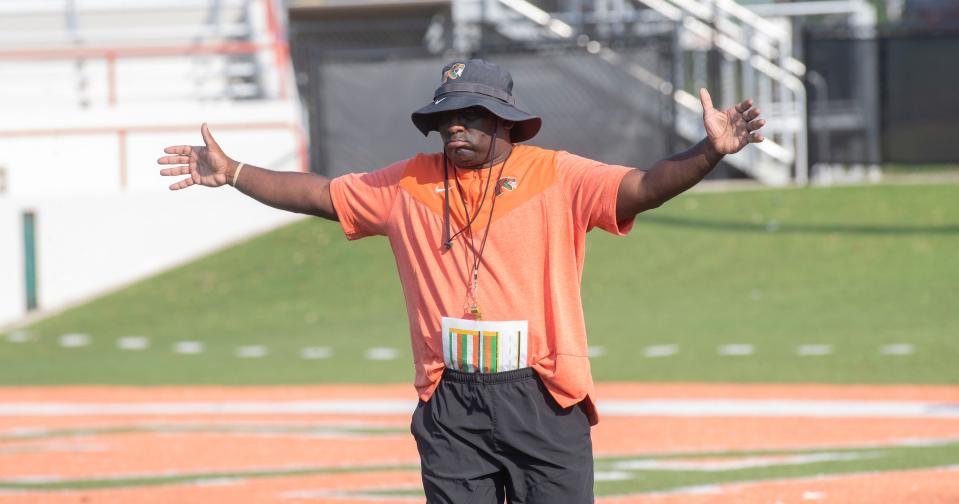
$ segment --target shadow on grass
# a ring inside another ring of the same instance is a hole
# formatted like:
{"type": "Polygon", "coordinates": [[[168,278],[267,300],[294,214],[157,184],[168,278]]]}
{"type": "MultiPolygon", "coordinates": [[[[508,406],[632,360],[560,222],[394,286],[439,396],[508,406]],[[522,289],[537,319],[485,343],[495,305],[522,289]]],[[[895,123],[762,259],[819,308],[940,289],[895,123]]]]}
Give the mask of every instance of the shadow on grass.
{"type": "Polygon", "coordinates": [[[750,233],[809,234],[830,234],[834,233],[860,235],[948,235],[959,234],[959,225],[931,226],[879,225],[843,224],[808,224],[782,223],[772,220],[760,223],[685,218],[660,215],[648,215],[639,217],[640,222],[669,226],[718,231],[726,231],[750,233]]]}

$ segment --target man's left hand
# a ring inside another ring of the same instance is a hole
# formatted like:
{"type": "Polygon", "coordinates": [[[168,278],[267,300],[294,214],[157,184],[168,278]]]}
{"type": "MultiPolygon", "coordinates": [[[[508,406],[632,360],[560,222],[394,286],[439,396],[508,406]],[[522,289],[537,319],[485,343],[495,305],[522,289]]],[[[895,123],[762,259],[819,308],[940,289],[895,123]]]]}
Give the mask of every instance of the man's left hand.
{"type": "Polygon", "coordinates": [[[700,88],[700,97],[704,111],[704,123],[707,134],[707,144],[716,154],[723,155],[736,153],[750,143],[756,143],[764,141],[764,136],[756,131],[766,123],[764,119],[759,118],[760,112],[758,108],[753,108],[752,100],[748,99],[724,111],[714,109],[709,92],[704,88],[700,88]]]}

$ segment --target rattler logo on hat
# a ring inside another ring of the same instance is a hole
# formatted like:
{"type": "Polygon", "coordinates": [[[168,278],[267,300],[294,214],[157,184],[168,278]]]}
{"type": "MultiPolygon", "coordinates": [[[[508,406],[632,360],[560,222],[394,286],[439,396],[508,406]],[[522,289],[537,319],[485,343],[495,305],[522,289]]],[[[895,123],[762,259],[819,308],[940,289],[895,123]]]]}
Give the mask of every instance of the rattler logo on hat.
{"type": "Polygon", "coordinates": [[[450,62],[442,68],[440,75],[442,83],[433,93],[432,102],[412,113],[411,118],[415,126],[425,135],[438,130],[437,122],[442,113],[474,107],[479,107],[499,118],[514,123],[509,131],[510,141],[516,143],[525,141],[536,135],[542,124],[542,119],[517,107],[512,92],[513,82],[510,73],[495,64],[481,59],[450,62]]]}
{"type": "Polygon", "coordinates": [[[455,80],[461,76],[465,68],[465,64],[461,63],[458,63],[454,65],[445,73],[443,81],[444,83],[450,79],[455,80]]]}

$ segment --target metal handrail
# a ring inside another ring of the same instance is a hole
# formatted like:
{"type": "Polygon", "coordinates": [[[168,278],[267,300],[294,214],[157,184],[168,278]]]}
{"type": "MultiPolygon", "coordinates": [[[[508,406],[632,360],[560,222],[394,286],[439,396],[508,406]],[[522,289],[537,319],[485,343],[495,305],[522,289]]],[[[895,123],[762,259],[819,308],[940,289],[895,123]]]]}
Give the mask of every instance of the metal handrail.
{"type": "MultiPolygon", "coordinates": [[[[107,83],[107,102],[111,107],[117,104],[117,88],[116,65],[117,60],[123,58],[147,58],[219,54],[223,55],[240,54],[251,54],[263,51],[274,51],[278,56],[289,54],[285,41],[277,40],[271,43],[232,42],[213,44],[162,46],[120,47],[67,47],[48,49],[21,49],[0,51],[0,61],[72,60],[77,59],[102,59],[106,61],[107,83]]],[[[286,83],[283,79],[279,91],[281,100],[287,97],[286,83]]],[[[285,69],[279,67],[282,76],[285,69]]],[[[288,58],[282,63],[287,64],[288,58]]]]}
{"type": "Polygon", "coordinates": [[[497,0],[503,5],[533,22],[548,29],[551,32],[563,38],[571,38],[574,32],[573,28],[568,24],[552,16],[547,12],[526,0],[497,0]]]}
{"type": "MultiPolygon", "coordinates": [[[[788,89],[796,95],[794,101],[798,104],[799,120],[796,130],[795,156],[787,162],[795,162],[795,179],[797,184],[804,185],[808,180],[809,173],[807,149],[808,143],[806,100],[806,91],[804,83],[788,69],[778,65],[758,54],[751,54],[748,48],[697,19],[686,17],[683,21],[683,27],[704,39],[713,41],[717,48],[739,60],[788,89]]],[[[767,138],[768,145],[759,148],[776,159],[786,162],[781,153],[789,151],[778,145],[772,147],[773,142],[767,138]]],[[[691,110],[699,110],[698,99],[694,106],[689,100],[677,99],[678,103],[691,110]]],[[[676,90],[680,95],[682,90],[676,90]]]]}
{"type": "MultiPolygon", "coordinates": [[[[171,8],[189,8],[193,11],[213,12],[202,22],[195,22],[187,26],[171,27],[175,32],[173,37],[158,37],[162,33],[168,36],[167,27],[111,28],[98,28],[90,34],[109,35],[105,40],[95,37],[84,44],[76,43],[78,33],[68,32],[33,31],[26,46],[22,37],[11,38],[21,47],[0,47],[0,61],[62,60],[103,59],[106,63],[108,104],[112,106],[116,104],[116,60],[122,58],[146,58],[180,56],[272,53],[276,64],[279,99],[286,99],[291,94],[289,49],[281,19],[277,12],[279,0],[168,0],[161,2],[154,0],[127,0],[121,3],[105,0],[87,0],[82,9],[84,13],[111,13],[116,11],[140,13],[162,12],[169,13],[171,8]],[[253,34],[249,26],[235,23],[221,23],[218,12],[224,9],[242,9],[248,14],[253,4],[260,5],[265,16],[265,29],[253,34]],[[44,47],[35,41],[57,32],[62,37],[45,39],[57,45],[44,47]],[[177,43],[161,45],[154,42],[173,39],[184,39],[177,43]],[[247,39],[242,41],[228,40],[232,37],[247,39]],[[133,43],[125,46],[124,41],[133,43]]],[[[46,16],[63,12],[65,3],[35,0],[18,2],[14,0],[0,5],[0,10],[5,16],[18,14],[25,17],[40,15],[46,16]]]]}
{"type": "Polygon", "coordinates": [[[702,22],[714,23],[719,32],[735,40],[746,40],[745,46],[769,60],[780,59],[784,60],[782,66],[794,74],[801,76],[805,70],[805,66],[783,50],[782,45],[789,43],[789,33],[732,0],[713,0],[712,6],[726,15],[739,21],[755,33],[763,36],[767,41],[751,37],[739,26],[721,17],[717,18],[714,11],[710,6],[696,0],[633,0],[651,8],[668,18],[676,21],[674,13],[663,8],[664,3],[675,7],[702,22]]]}
{"type": "MultiPolygon", "coordinates": [[[[806,69],[802,63],[785,54],[782,45],[787,43],[788,34],[773,24],[729,0],[715,0],[712,5],[746,25],[756,33],[769,38],[770,44],[759,43],[739,26],[716,19],[711,8],[694,0],[633,0],[640,2],[739,61],[793,93],[794,108],[798,115],[796,124],[794,149],[789,149],[769,138],[756,146],[759,151],[782,164],[795,166],[795,183],[804,184],[808,181],[806,96],[805,86],[798,76],[806,69]],[[782,64],[773,63],[778,59],[782,64]]],[[[636,79],[664,94],[670,95],[676,104],[691,112],[701,112],[701,106],[698,99],[684,89],[673,89],[673,85],[640,65],[628,61],[627,66],[636,79]]],[[[497,0],[503,5],[541,26],[548,28],[555,34],[570,39],[572,35],[571,27],[525,0],[497,0]],[[558,22],[565,27],[561,33],[554,29],[558,22]]],[[[597,40],[590,40],[586,35],[579,35],[579,42],[590,52],[611,63],[622,64],[623,60],[617,53],[597,40]]]]}

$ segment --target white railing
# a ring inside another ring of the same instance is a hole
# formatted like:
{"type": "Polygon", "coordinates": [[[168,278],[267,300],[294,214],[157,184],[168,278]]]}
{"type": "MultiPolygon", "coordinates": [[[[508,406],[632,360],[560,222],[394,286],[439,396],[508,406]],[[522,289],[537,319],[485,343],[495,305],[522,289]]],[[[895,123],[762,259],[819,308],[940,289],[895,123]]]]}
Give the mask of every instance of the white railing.
{"type": "MultiPolygon", "coordinates": [[[[779,185],[792,181],[800,185],[808,182],[806,91],[801,78],[806,66],[792,56],[791,33],[787,26],[770,22],[731,0],[700,1],[696,0],[637,0],[677,24],[674,51],[679,62],[690,56],[704,65],[707,51],[714,48],[722,53],[718,94],[722,103],[729,104],[751,96],[764,113],[768,125],[765,130],[767,141],[755,145],[755,151],[747,150],[727,160],[737,168],[768,184],[779,185]],[[735,80],[738,73],[741,80],[741,89],[735,80]]],[[[677,131],[691,140],[702,135],[702,128],[691,128],[691,120],[682,117],[701,113],[701,108],[691,86],[687,86],[686,67],[677,63],[674,78],[675,87],[674,97],[678,106],[677,131]]]]}
{"type": "Polygon", "coordinates": [[[0,94],[8,98],[2,105],[16,107],[18,102],[44,104],[55,98],[51,106],[59,107],[72,105],[82,108],[112,106],[125,101],[236,99],[286,99],[291,92],[289,56],[277,0],[71,0],[6,0],[0,3],[0,94]],[[32,91],[22,86],[30,81],[40,84],[32,91]],[[54,79],[44,79],[45,74],[56,75],[54,79]]]}
{"type": "Polygon", "coordinates": [[[676,105],[675,129],[679,135],[690,141],[697,141],[705,135],[701,118],[702,109],[693,87],[705,84],[703,70],[698,77],[688,78],[685,61],[690,58],[701,67],[705,67],[707,53],[714,48],[722,54],[719,86],[712,86],[718,102],[728,105],[751,96],[766,116],[765,141],[727,159],[730,164],[769,185],[804,184],[808,183],[806,91],[802,78],[806,67],[792,55],[792,35],[788,25],[769,21],[731,0],[635,0],[618,2],[618,23],[625,8],[647,7],[675,26],[674,48],[675,70],[671,82],[640,65],[629,61],[601,42],[578,33],[558,15],[549,13],[526,0],[497,0],[482,3],[484,20],[498,22],[504,34],[530,39],[537,36],[544,38],[576,39],[587,51],[610,63],[626,69],[638,81],[672,98],[676,105]],[[738,73],[742,86],[736,82],[738,73]]]}

